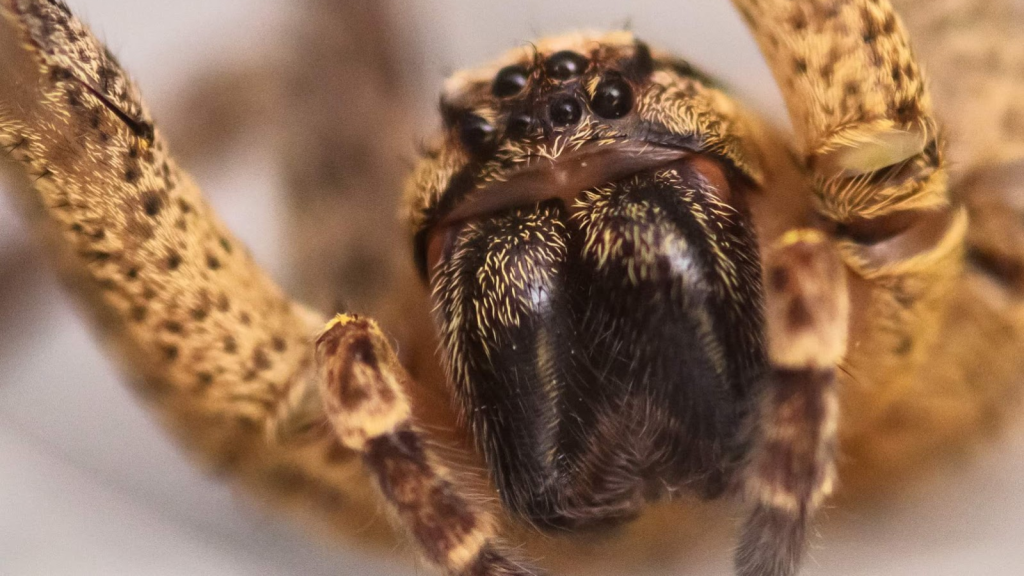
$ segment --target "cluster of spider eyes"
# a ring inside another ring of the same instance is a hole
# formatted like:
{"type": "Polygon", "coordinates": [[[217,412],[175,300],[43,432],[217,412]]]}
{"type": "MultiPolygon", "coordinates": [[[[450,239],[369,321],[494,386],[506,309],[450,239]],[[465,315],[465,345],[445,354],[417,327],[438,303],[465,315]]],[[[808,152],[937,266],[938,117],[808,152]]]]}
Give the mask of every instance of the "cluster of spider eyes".
{"type": "MultiPolygon", "coordinates": [[[[623,118],[633,109],[633,93],[630,84],[617,73],[608,73],[600,80],[589,99],[589,107],[596,115],[609,120],[623,118]]],[[[562,51],[550,56],[543,65],[546,78],[560,83],[577,79],[585,73],[590,65],[590,60],[576,52],[562,51]]],[[[475,114],[468,114],[460,122],[460,137],[467,149],[478,152],[490,149],[496,140],[496,128],[492,123],[475,114]]],[[[493,95],[502,100],[514,98],[525,90],[531,77],[531,71],[523,65],[511,65],[499,70],[491,86],[493,95]]],[[[576,124],[583,116],[583,105],[577,95],[563,94],[552,99],[548,104],[548,118],[552,125],[562,127],[576,124]]],[[[507,137],[520,138],[530,134],[538,121],[535,115],[529,112],[513,112],[507,119],[505,131],[507,137]]]]}

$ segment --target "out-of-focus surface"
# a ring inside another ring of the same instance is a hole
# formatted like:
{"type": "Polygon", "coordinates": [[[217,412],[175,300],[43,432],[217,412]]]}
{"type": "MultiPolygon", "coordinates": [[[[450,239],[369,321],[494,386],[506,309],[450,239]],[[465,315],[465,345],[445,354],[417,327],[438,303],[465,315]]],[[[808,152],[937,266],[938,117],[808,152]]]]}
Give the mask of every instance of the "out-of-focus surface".
{"type": "MultiPolygon", "coordinates": [[[[124,386],[48,272],[40,266],[6,197],[0,194],[0,398],[0,575],[105,574],[417,574],[411,550],[396,549],[392,560],[316,541],[302,530],[248,502],[193,469],[124,386]]],[[[404,3],[403,26],[418,31],[422,52],[408,55],[429,82],[421,95],[422,135],[434,125],[433,110],[440,83],[447,74],[541,35],[573,28],[614,28],[629,24],[643,39],[682,54],[721,78],[755,107],[781,119],[783,106],[753,42],[728,3],[712,0],[625,2],[598,0],[552,3],[536,0],[485,3],[468,0],[418,0],[404,3]]],[[[1024,475],[1024,434],[1016,433],[982,453],[976,461],[928,481],[920,491],[878,510],[831,511],[808,561],[806,574],[996,575],[1024,573],[1024,492],[1018,488],[1024,475]]],[[[108,44],[138,81],[160,120],[194,73],[220,62],[263,57],[283,31],[294,6],[285,0],[72,0],[68,2],[108,44]]],[[[280,176],[270,143],[253,141],[216,166],[204,166],[196,175],[227,222],[279,279],[285,279],[280,176]]],[[[727,550],[710,550],[687,562],[685,573],[729,574],[727,550]]],[[[682,570],[667,566],[654,573],[673,574],[682,570]]]]}

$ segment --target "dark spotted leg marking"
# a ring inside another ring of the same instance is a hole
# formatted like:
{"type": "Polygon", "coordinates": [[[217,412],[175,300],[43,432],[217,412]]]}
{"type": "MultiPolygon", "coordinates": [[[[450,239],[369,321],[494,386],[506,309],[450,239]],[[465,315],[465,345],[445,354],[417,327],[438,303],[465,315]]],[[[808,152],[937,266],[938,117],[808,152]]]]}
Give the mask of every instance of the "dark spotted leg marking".
{"type": "Polygon", "coordinates": [[[259,268],[242,245],[214,214],[197,186],[176,163],[160,130],[154,127],[138,91],[112,55],[63,4],[54,0],[0,0],[0,147],[5,171],[56,261],[67,284],[85,298],[86,310],[117,345],[140,390],[168,415],[178,431],[220,466],[269,461],[263,427],[278,413],[284,397],[303,382],[313,356],[307,342],[315,325],[302,307],[292,302],[259,268]]]}
{"type": "Polygon", "coordinates": [[[359,453],[400,523],[413,539],[426,559],[451,576],[492,576],[541,574],[510,559],[502,550],[495,533],[495,521],[490,515],[462,496],[444,468],[439,465],[411,420],[411,408],[403,389],[409,377],[401,367],[392,349],[374,321],[356,316],[340,315],[329,323],[316,341],[316,353],[321,373],[320,384],[325,410],[341,444],[359,453]]]}
{"type": "Polygon", "coordinates": [[[787,576],[797,573],[806,544],[806,533],[814,513],[835,488],[835,461],[838,402],[836,386],[836,367],[846,350],[848,307],[843,266],[822,233],[808,229],[788,232],[768,255],[766,283],[766,314],[769,354],[772,365],[763,397],[755,416],[752,447],[743,478],[743,490],[752,507],[743,527],[736,558],[737,572],[740,576],[787,576]]]}
{"type": "Polygon", "coordinates": [[[376,504],[362,497],[368,480],[359,474],[361,463],[325,428],[310,338],[324,321],[287,297],[259,266],[212,210],[202,193],[172,155],[162,130],[152,123],[137,89],[112,55],[62,3],[55,0],[0,0],[0,167],[27,213],[68,286],[81,296],[82,308],[118,352],[132,381],[182,443],[212,469],[257,491],[259,500],[312,511],[340,529],[366,524],[376,504]]]}

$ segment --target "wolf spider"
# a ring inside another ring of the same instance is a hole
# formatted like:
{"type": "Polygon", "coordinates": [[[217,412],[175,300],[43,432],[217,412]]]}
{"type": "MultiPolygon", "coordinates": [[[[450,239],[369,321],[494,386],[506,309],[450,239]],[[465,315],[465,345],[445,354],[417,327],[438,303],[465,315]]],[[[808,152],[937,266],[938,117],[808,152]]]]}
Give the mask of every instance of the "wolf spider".
{"type": "MultiPolygon", "coordinates": [[[[12,173],[61,271],[83,298],[105,336],[117,342],[128,372],[178,437],[208,463],[255,490],[314,505],[370,507],[367,481],[424,557],[448,575],[538,574],[502,536],[522,523],[553,534],[617,526],[640,515],[648,502],[682,493],[735,498],[746,506],[735,559],[737,574],[779,576],[797,573],[814,515],[841,479],[852,490],[871,486],[990,425],[1015,395],[1021,356],[1020,148],[1017,126],[1008,120],[999,147],[953,122],[952,133],[970,144],[972,164],[951,182],[945,154],[966,152],[946,142],[902,21],[885,0],[735,0],[784,92],[796,135],[791,136],[751,114],[704,72],[623,32],[556,36],[508,53],[492,64],[451,77],[441,98],[442,130],[423,150],[405,194],[413,255],[422,285],[430,287],[446,385],[437,383],[431,336],[413,321],[400,356],[375,320],[347,311],[330,320],[290,299],[263,274],[174,160],[135,88],[111,55],[58,0],[0,0],[0,75],[0,118],[0,137],[12,173]],[[458,447],[443,458],[434,441],[458,447]]],[[[1004,102],[1006,119],[1020,118],[1013,104],[1004,102]]]]}

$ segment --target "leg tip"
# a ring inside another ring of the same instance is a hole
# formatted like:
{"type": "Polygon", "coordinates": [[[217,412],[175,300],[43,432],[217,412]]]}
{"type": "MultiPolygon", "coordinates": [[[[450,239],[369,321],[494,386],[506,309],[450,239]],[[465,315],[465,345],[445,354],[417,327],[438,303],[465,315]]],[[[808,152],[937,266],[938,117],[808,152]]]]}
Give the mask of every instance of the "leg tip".
{"type": "Polygon", "coordinates": [[[735,567],[737,576],[794,576],[798,573],[806,545],[806,516],[765,506],[758,506],[751,513],[743,527],[740,544],[735,553],[735,567]]]}

